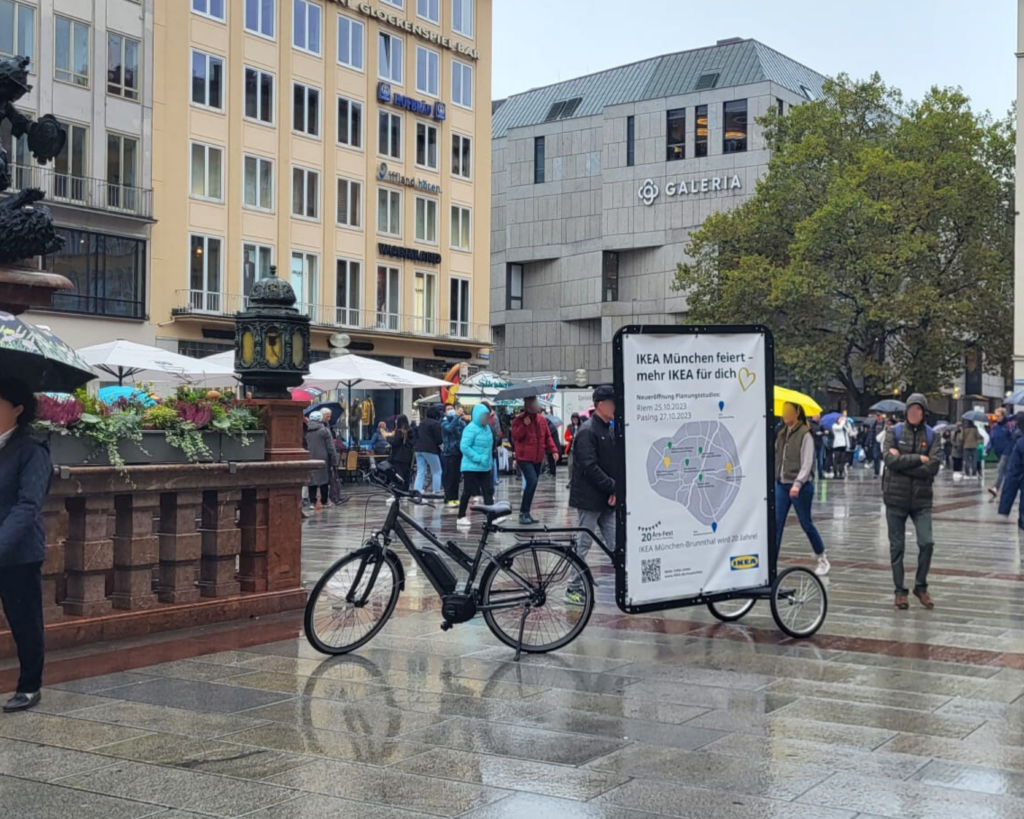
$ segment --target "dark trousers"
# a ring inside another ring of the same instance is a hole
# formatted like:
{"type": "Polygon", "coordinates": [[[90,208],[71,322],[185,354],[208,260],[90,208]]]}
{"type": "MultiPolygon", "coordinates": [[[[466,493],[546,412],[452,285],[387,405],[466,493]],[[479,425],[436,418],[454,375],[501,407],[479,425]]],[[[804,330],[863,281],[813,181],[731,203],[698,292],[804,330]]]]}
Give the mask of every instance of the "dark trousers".
{"type": "Polygon", "coordinates": [[[461,456],[460,454],[444,456],[442,460],[442,480],[444,491],[445,502],[457,501],[459,498],[459,492],[461,456]]]}
{"type": "Polygon", "coordinates": [[[329,493],[330,485],[326,483],[318,487],[319,486],[313,485],[309,486],[309,500],[311,505],[315,505],[317,500],[317,495],[318,489],[320,494],[320,500],[323,505],[327,504],[329,500],[329,493]]]}
{"type": "Polygon", "coordinates": [[[886,512],[891,561],[895,592],[905,594],[907,590],[904,584],[904,560],[906,536],[906,522],[909,517],[914,523],[917,534],[919,554],[916,576],[915,591],[927,590],[927,580],[933,553],[932,509],[911,510],[887,506],[886,512]]]}
{"type": "Polygon", "coordinates": [[[824,464],[824,454],[825,450],[823,446],[816,445],[815,452],[817,474],[818,480],[823,480],[825,471],[824,464]]]}
{"type": "Polygon", "coordinates": [[[402,479],[400,486],[404,489],[412,489],[411,479],[412,461],[407,462],[393,463],[393,465],[396,475],[402,479]]]}
{"type": "Polygon", "coordinates": [[[463,491],[460,500],[458,517],[465,517],[471,497],[479,495],[483,496],[485,504],[490,505],[494,503],[493,485],[491,472],[468,472],[463,472],[463,491]]]}
{"type": "Polygon", "coordinates": [[[800,524],[816,555],[822,555],[826,550],[819,532],[812,520],[812,506],[814,498],[813,483],[809,481],[802,485],[797,498],[791,498],[789,494],[793,484],[777,482],[775,489],[776,521],[776,558],[779,553],[787,517],[791,507],[795,510],[800,524]]]}
{"type": "Polygon", "coordinates": [[[522,461],[518,461],[518,466],[525,480],[526,484],[522,494],[521,502],[520,515],[526,515],[531,512],[533,498],[537,487],[542,464],[522,461]]]}
{"type": "Polygon", "coordinates": [[[878,477],[880,473],[881,459],[881,446],[876,440],[872,445],[871,451],[872,453],[873,469],[875,477],[878,477]]]}
{"type": "Polygon", "coordinates": [[[41,690],[44,661],[44,637],[41,574],[41,563],[0,567],[0,598],[5,616],[8,622],[17,648],[20,670],[17,692],[32,693],[41,690]]]}
{"type": "Polygon", "coordinates": [[[548,468],[550,475],[555,476],[556,474],[556,465],[557,463],[556,456],[550,453],[548,453],[546,457],[546,464],[548,468]]]}
{"type": "Polygon", "coordinates": [[[837,478],[845,477],[845,467],[847,460],[847,452],[845,448],[837,448],[832,450],[832,455],[834,467],[834,473],[837,478]]]}

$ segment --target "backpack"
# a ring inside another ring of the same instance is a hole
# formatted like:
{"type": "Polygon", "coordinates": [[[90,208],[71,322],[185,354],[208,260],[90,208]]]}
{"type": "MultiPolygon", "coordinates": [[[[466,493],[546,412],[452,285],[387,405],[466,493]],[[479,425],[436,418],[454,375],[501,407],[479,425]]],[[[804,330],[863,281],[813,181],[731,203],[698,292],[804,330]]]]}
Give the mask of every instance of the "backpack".
{"type": "MultiPolygon", "coordinates": [[[[925,425],[925,436],[927,445],[930,450],[932,445],[934,434],[933,428],[928,425],[925,425]]],[[[903,424],[901,423],[894,426],[893,430],[894,440],[897,446],[900,444],[903,424]]]]}

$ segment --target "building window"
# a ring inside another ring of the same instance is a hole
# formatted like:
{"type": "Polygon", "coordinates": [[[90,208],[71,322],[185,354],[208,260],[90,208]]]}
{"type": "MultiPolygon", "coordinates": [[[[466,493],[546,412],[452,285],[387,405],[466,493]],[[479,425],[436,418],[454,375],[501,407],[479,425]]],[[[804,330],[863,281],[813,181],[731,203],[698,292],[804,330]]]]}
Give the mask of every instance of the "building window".
{"type": "Polygon", "coordinates": [[[452,102],[457,105],[471,109],[473,105],[473,89],[472,70],[471,66],[452,60],[452,102]]]}
{"type": "Polygon", "coordinates": [[[193,142],[191,148],[191,197],[223,201],[223,152],[221,148],[200,143],[193,142]]]}
{"type": "Polygon", "coordinates": [[[457,134],[452,134],[452,175],[467,179],[471,179],[471,138],[457,134]]]}
{"type": "Polygon", "coordinates": [[[783,116],[785,112],[784,107],[784,100],[781,98],[777,98],[776,101],[777,108],[777,112],[780,117],[783,116]]]}
{"type": "Polygon", "coordinates": [[[545,138],[543,136],[534,138],[534,184],[544,183],[545,179],[545,138]]]}
{"type": "Polygon", "coordinates": [[[436,171],[438,167],[438,153],[437,149],[438,131],[436,127],[422,122],[418,122],[416,136],[416,165],[436,171]]]}
{"type": "Polygon", "coordinates": [[[258,69],[245,67],[245,117],[265,123],[272,124],[274,120],[274,74],[258,69]]]}
{"type": "Polygon", "coordinates": [[[626,123],[626,162],[627,166],[634,166],[635,162],[635,116],[628,116],[626,123]]]}
{"type": "Polygon", "coordinates": [[[80,202],[86,201],[86,186],[85,181],[88,174],[88,131],[85,126],[73,124],[61,124],[61,128],[66,134],[65,146],[55,159],[54,170],[53,199],[80,202]]]}
{"type": "Polygon", "coordinates": [[[511,263],[507,265],[506,288],[506,310],[523,310],[524,268],[523,264],[511,263]]]}
{"type": "Polygon", "coordinates": [[[451,205],[451,248],[468,251],[471,247],[471,212],[469,208],[457,205],[451,205]]]}
{"type": "Polygon", "coordinates": [[[338,97],[338,143],[354,149],[362,149],[362,103],[342,97],[338,97]]]}
{"type": "Polygon", "coordinates": [[[343,15],[338,16],[338,64],[357,70],[362,71],[364,67],[364,27],[363,23],[349,18],[343,15]]]}
{"type": "Polygon", "coordinates": [[[354,228],[359,228],[362,222],[361,217],[361,183],[357,181],[338,177],[337,184],[337,224],[343,226],[354,228]]]}
{"type": "Polygon", "coordinates": [[[383,32],[378,33],[378,72],[380,78],[398,84],[402,84],[403,52],[403,44],[401,39],[393,35],[383,32]]]}
{"type": "Polygon", "coordinates": [[[695,157],[699,158],[708,156],[708,136],[709,132],[708,111],[708,105],[701,105],[696,107],[695,112],[696,125],[695,144],[695,157]]]}
{"type": "Polygon", "coordinates": [[[307,0],[293,0],[293,46],[302,51],[319,56],[320,52],[321,10],[319,6],[307,0]]]}
{"type": "Polygon", "coordinates": [[[802,84],[799,86],[802,93],[807,100],[812,101],[816,100],[817,98],[813,91],[808,87],[802,84]]]}
{"type": "Polygon", "coordinates": [[[437,200],[420,197],[415,197],[415,237],[417,241],[433,244],[437,244],[437,222],[438,204],[437,200]]]}
{"type": "Polygon", "coordinates": [[[399,9],[404,9],[404,0],[381,0],[384,4],[390,5],[399,9]]]}
{"type": "Polygon", "coordinates": [[[275,37],[275,12],[276,0],[245,0],[245,26],[246,30],[271,39],[275,37]]]}
{"type": "Polygon", "coordinates": [[[190,260],[189,305],[192,310],[216,313],[221,312],[222,306],[222,241],[218,238],[200,235],[191,235],[190,260]]]}
{"type": "Polygon", "coordinates": [[[192,8],[194,12],[206,16],[222,21],[225,19],[225,0],[192,0],[192,8]]]}
{"type": "Polygon", "coordinates": [[[318,262],[318,257],[315,253],[292,251],[291,258],[290,282],[296,297],[296,307],[302,312],[312,316],[316,297],[318,262]]]}
{"type": "Polygon", "coordinates": [[[34,71],[35,19],[35,8],[12,0],[0,0],[0,57],[26,56],[31,59],[30,70],[34,71]]]}
{"type": "Polygon", "coordinates": [[[107,206],[112,209],[133,213],[138,212],[141,205],[137,183],[139,144],[137,139],[107,132],[107,206]]]}
{"type": "Polygon", "coordinates": [[[192,55],[192,103],[203,106],[219,109],[223,109],[223,62],[222,58],[199,51],[193,50],[192,55]]]}
{"type": "Polygon", "coordinates": [[[140,44],[138,40],[111,33],[108,37],[108,81],[107,92],[131,100],[139,100],[139,93],[138,63],[140,44]]]}
{"type": "Polygon", "coordinates": [[[417,0],[417,15],[422,18],[427,20],[435,24],[439,24],[440,20],[439,13],[439,6],[440,0],[417,0]]]}
{"type": "Polygon", "coordinates": [[[319,172],[311,169],[296,167],[292,168],[292,215],[310,219],[319,219],[319,172]]]}
{"type": "Polygon", "coordinates": [[[436,283],[437,279],[435,273],[424,271],[416,271],[414,275],[413,331],[413,333],[434,335],[436,331],[437,298],[436,283]]]}
{"type": "Polygon", "coordinates": [[[57,227],[56,234],[64,238],[64,244],[60,251],[42,258],[42,270],[64,276],[72,282],[74,290],[55,293],[50,309],[55,311],[144,320],[146,316],[146,243],[141,240],[57,227]]]}
{"type": "Polygon", "coordinates": [[[399,327],[400,295],[400,268],[378,264],[377,271],[376,304],[376,325],[378,329],[384,330],[397,331],[399,327]]]}
{"type": "Polygon", "coordinates": [[[747,99],[724,102],[724,109],[723,153],[743,152],[747,150],[748,123],[747,118],[747,99]]]}
{"type": "Polygon", "coordinates": [[[82,86],[89,86],[90,42],[90,26],[84,23],[58,16],[55,22],[55,79],[60,81],[82,86]]]}
{"type": "Polygon", "coordinates": [[[474,0],[452,0],[452,27],[455,32],[470,38],[474,37],[474,9],[473,4],[474,0]]]}
{"type": "Polygon", "coordinates": [[[271,246],[253,243],[243,243],[243,275],[242,279],[243,295],[247,298],[256,281],[269,277],[273,258],[273,250],[271,246]]]}
{"type": "Polygon", "coordinates": [[[379,110],[378,149],[378,154],[396,159],[401,159],[401,127],[402,121],[400,115],[379,110]]]}
{"type": "Polygon", "coordinates": [[[294,83],[293,90],[293,130],[314,137],[319,137],[320,127],[319,89],[298,83],[294,83]]]}
{"type": "Polygon", "coordinates": [[[377,229],[379,233],[392,236],[401,236],[401,192],[386,188],[378,188],[378,214],[377,229]]]}
{"type": "Polygon", "coordinates": [[[358,327],[360,323],[361,262],[353,260],[338,259],[336,270],[336,323],[341,326],[358,327]]]}
{"type": "Polygon", "coordinates": [[[685,159],[685,144],[686,114],[685,109],[675,109],[667,111],[667,161],[680,160],[685,159]]]}
{"type": "Polygon", "coordinates": [[[245,207],[268,211],[272,211],[274,207],[273,194],[273,160],[261,157],[246,155],[243,164],[244,171],[243,176],[244,187],[243,202],[245,207]]]}
{"type": "Polygon", "coordinates": [[[468,279],[452,278],[450,282],[450,335],[459,338],[468,338],[470,325],[470,283],[468,279]]]}
{"type": "Polygon", "coordinates": [[[610,251],[604,251],[602,261],[602,302],[613,302],[618,301],[619,283],[619,253],[610,251]]]}
{"type": "Polygon", "coordinates": [[[417,91],[437,98],[439,92],[439,69],[440,57],[439,53],[423,47],[417,47],[416,53],[417,59],[416,85],[417,91]]]}

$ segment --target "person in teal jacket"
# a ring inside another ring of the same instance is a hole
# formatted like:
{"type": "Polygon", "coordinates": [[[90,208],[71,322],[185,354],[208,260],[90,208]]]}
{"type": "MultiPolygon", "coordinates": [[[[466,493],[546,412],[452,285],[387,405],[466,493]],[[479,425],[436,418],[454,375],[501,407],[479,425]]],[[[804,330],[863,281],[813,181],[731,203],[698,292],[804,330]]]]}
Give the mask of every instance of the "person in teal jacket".
{"type": "Polygon", "coordinates": [[[492,504],[494,489],[491,475],[494,441],[490,425],[491,413],[485,405],[480,404],[473,408],[472,419],[463,432],[461,441],[463,489],[459,505],[457,525],[461,527],[468,527],[470,523],[467,513],[470,497],[482,495],[487,505],[492,504]]]}

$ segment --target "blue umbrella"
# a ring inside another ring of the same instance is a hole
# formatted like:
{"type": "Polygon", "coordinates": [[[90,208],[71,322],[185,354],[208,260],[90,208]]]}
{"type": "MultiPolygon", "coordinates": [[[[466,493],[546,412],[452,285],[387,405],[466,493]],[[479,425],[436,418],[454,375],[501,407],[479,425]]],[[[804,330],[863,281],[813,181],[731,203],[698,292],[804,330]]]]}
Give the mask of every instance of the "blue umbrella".
{"type": "Polygon", "coordinates": [[[823,416],[820,422],[822,427],[830,430],[836,421],[841,417],[841,413],[837,412],[830,412],[823,416]]]}
{"type": "Polygon", "coordinates": [[[127,400],[133,400],[141,404],[146,407],[154,406],[157,402],[148,394],[136,388],[125,386],[109,386],[101,388],[98,392],[98,397],[100,401],[107,405],[111,405],[123,398],[127,400]]]}

